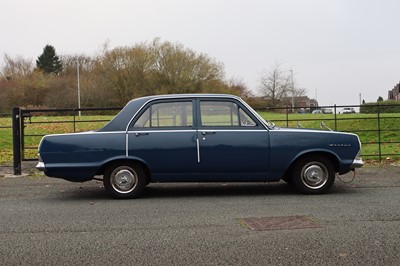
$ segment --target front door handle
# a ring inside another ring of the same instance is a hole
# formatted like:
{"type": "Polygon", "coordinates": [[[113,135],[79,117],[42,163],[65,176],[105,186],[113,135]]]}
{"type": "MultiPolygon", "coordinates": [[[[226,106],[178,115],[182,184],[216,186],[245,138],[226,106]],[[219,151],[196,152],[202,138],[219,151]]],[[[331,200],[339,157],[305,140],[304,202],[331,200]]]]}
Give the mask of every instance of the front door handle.
{"type": "Polygon", "coordinates": [[[204,136],[208,134],[216,134],[216,132],[214,131],[202,131],[201,135],[202,134],[204,136]]]}

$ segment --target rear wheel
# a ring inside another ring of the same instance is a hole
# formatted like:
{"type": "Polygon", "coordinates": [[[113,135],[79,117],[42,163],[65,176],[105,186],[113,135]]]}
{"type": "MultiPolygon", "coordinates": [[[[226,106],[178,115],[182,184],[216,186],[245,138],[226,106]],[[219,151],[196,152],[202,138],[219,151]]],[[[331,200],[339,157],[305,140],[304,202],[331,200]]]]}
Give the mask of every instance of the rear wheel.
{"type": "Polygon", "coordinates": [[[106,191],[110,193],[113,197],[118,198],[135,198],[139,196],[143,190],[146,184],[147,180],[145,173],[142,167],[135,163],[127,163],[125,164],[115,164],[108,167],[105,172],[103,181],[106,191]]]}
{"type": "Polygon", "coordinates": [[[335,170],[332,162],[325,157],[321,156],[308,156],[299,160],[294,167],[292,173],[292,179],[293,183],[300,192],[306,194],[319,194],[326,193],[332,186],[334,182],[335,178],[335,170]]]}

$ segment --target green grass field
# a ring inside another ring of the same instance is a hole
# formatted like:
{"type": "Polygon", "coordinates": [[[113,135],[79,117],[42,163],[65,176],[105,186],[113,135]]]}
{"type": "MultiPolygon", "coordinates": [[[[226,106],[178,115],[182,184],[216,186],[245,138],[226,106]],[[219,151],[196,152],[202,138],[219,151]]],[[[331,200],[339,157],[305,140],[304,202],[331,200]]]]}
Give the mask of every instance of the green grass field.
{"type": "MultiPolygon", "coordinates": [[[[333,130],[337,129],[338,131],[351,132],[358,134],[363,145],[362,153],[365,160],[377,160],[380,148],[383,155],[382,159],[398,160],[400,156],[395,154],[400,154],[400,143],[384,143],[387,142],[400,142],[400,114],[381,114],[379,123],[377,114],[345,114],[337,115],[337,121],[335,126],[334,114],[290,114],[287,116],[283,114],[260,112],[261,116],[270,121],[275,123],[277,127],[284,127],[288,126],[293,128],[300,127],[316,129],[321,129],[321,122],[333,130]],[[379,148],[379,141],[384,142],[379,148]],[[380,126],[381,132],[377,132],[380,126]]],[[[73,124],[74,116],[68,116],[56,117],[48,116],[39,116],[37,117],[32,117],[31,123],[26,120],[25,135],[38,135],[36,136],[25,136],[25,158],[36,158],[37,154],[37,147],[42,135],[48,134],[78,132],[93,130],[100,128],[110,120],[113,116],[89,116],[75,117],[76,120],[75,129],[73,124]],[[66,120],[69,122],[61,122],[66,120]]],[[[0,128],[0,164],[11,164],[12,160],[12,130],[8,129],[0,128]]],[[[11,126],[11,118],[0,118],[0,127],[11,126]]]]}

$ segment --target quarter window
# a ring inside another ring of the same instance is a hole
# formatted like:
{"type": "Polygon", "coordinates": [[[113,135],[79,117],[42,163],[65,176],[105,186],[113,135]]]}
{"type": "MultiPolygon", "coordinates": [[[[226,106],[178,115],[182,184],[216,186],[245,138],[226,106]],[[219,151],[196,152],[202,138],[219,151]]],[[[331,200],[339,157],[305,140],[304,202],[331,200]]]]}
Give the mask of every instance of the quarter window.
{"type": "Polygon", "coordinates": [[[255,122],[248,114],[243,111],[243,109],[239,108],[240,125],[243,126],[253,127],[257,125],[255,122]]]}
{"type": "Polygon", "coordinates": [[[148,128],[171,127],[189,127],[193,126],[193,113],[192,102],[170,102],[166,103],[160,103],[152,104],[136,121],[133,127],[136,128],[148,128]]]}

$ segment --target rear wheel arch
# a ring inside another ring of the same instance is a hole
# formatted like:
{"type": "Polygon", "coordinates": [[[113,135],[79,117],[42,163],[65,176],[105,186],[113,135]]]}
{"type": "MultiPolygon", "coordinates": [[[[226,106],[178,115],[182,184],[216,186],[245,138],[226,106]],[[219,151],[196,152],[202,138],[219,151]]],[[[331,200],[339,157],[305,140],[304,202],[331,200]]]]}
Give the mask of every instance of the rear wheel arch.
{"type": "Polygon", "coordinates": [[[149,168],[145,163],[140,160],[134,159],[129,159],[123,158],[125,159],[118,159],[110,161],[104,164],[100,169],[97,174],[98,175],[104,175],[105,171],[109,168],[114,166],[128,164],[136,164],[140,166],[143,169],[149,182],[151,178],[151,172],[149,168]]]}

